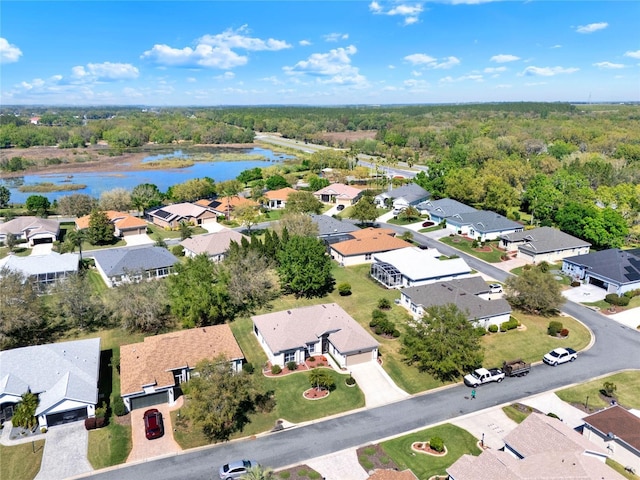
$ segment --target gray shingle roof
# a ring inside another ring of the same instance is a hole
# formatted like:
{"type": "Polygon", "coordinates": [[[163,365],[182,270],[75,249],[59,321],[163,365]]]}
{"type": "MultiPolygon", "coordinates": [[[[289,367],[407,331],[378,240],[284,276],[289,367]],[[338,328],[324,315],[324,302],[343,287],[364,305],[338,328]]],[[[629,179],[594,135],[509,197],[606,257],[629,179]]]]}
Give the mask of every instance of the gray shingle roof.
{"type": "Polygon", "coordinates": [[[90,339],[18,348],[0,352],[0,394],[21,395],[26,392],[25,386],[33,393],[41,394],[37,414],[41,413],[65,399],[71,399],[86,403],[97,404],[97,389],[100,355],[100,338],[90,339]]]}
{"type": "Polygon", "coordinates": [[[348,222],[338,220],[328,215],[311,215],[312,221],[318,225],[319,232],[318,236],[321,237],[335,235],[345,234],[359,230],[358,227],[348,222]]]}
{"type": "Polygon", "coordinates": [[[608,249],[583,255],[574,256],[565,258],[564,261],[589,269],[590,273],[596,274],[604,278],[612,280],[613,282],[621,285],[640,281],[640,249],[625,250],[615,249],[608,249]]]}
{"type": "Polygon", "coordinates": [[[489,293],[489,287],[480,276],[475,277],[465,278],[413,287],[409,287],[402,290],[402,294],[408,297],[412,303],[422,306],[425,310],[432,306],[440,306],[453,303],[463,312],[467,312],[469,320],[488,318],[512,312],[510,305],[504,299],[485,300],[477,296],[482,293],[489,293]]]}
{"type": "Polygon", "coordinates": [[[429,200],[422,202],[415,207],[421,210],[425,210],[430,213],[432,212],[442,218],[449,217],[458,214],[477,211],[476,209],[455,200],[448,198],[436,200],[429,200]]]}
{"type": "Polygon", "coordinates": [[[129,247],[90,251],[86,252],[85,256],[94,258],[108,277],[125,274],[128,271],[143,271],[172,266],[179,260],[165,248],[154,246],[143,246],[141,247],[129,247]]]}
{"type": "Polygon", "coordinates": [[[60,224],[57,220],[45,219],[33,216],[21,216],[0,224],[0,234],[4,234],[11,233],[15,235],[22,235],[23,232],[28,231],[30,232],[30,237],[38,233],[50,233],[56,236],[60,233],[60,224]]]}
{"type": "Polygon", "coordinates": [[[525,252],[530,252],[534,254],[539,254],[589,246],[591,246],[590,243],[565,233],[558,229],[550,227],[541,227],[533,229],[503,235],[501,238],[511,242],[519,242],[524,241],[525,243],[520,245],[519,249],[525,252]]]}
{"type": "Polygon", "coordinates": [[[448,223],[455,225],[471,225],[476,232],[484,233],[495,232],[512,229],[524,229],[523,225],[494,212],[481,210],[483,211],[478,211],[462,213],[456,215],[448,218],[448,223]]]}
{"type": "Polygon", "coordinates": [[[403,199],[410,204],[417,201],[426,199],[430,197],[430,193],[420,186],[414,183],[411,183],[395,188],[387,192],[384,192],[377,196],[384,198],[403,199]]]}

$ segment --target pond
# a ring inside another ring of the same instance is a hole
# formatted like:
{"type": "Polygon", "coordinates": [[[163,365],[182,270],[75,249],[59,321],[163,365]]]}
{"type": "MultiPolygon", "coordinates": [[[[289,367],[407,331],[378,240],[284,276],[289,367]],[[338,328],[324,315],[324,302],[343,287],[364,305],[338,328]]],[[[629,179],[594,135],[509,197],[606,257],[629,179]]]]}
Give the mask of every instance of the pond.
{"type": "MultiPolygon", "coordinates": [[[[91,172],[82,173],[74,172],[72,176],[67,173],[27,175],[12,178],[0,179],[0,184],[10,189],[10,203],[24,203],[30,195],[42,195],[46,197],[52,202],[58,198],[76,193],[87,194],[97,198],[104,192],[117,188],[124,188],[131,191],[135,186],[144,183],[155,184],[163,193],[171,186],[191,179],[207,177],[213,178],[217,182],[236,178],[242,171],[258,167],[267,167],[271,164],[295,157],[289,155],[277,154],[270,150],[259,148],[233,150],[241,158],[246,155],[259,156],[264,160],[210,161],[197,161],[191,166],[184,168],[152,169],[131,171],[91,172]],[[25,185],[34,185],[40,183],[52,183],[58,185],[64,185],[65,183],[86,185],[84,189],[38,193],[40,192],[19,192],[19,187],[25,185]]],[[[176,150],[145,157],[142,162],[147,162],[170,158],[189,159],[193,155],[187,150],[176,150]]],[[[211,149],[210,153],[219,153],[220,149],[211,149]]],[[[197,153],[202,153],[203,149],[199,149],[197,153]]]]}

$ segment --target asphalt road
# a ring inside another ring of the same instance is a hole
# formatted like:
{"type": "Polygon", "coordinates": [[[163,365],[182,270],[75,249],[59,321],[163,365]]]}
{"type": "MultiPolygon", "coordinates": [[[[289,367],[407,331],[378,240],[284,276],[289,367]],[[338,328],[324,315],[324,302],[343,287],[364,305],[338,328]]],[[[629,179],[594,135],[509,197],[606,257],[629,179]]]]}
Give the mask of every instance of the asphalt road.
{"type": "MultiPolygon", "coordinates": [[[[478,389],[477,399],[472,402],[468,399],[469,389],[463,385],[457,385],[417,395],[402,401],[368,410],[361,410],[338,417],[313,422],[282,431],[198,449],[173,456],[95,473],[90,477],[101,479],[136,480],[141,478],[168,479],[216,479],[219,466],[233,459],[249,458],[276,469],[290,465],[306,463],[309,459],[341,450],[374,442],[490,407],[516,401],[524,397],[586,381],[598,376],[626,369],[640,369],[640,333],[607,319],[598,312],[568,301],[563,308],[564,312],[580,320],[591,329],[596,340],[588,350],[581,352],[576,362],[555,367],[539,364],[534,366],[528,376],[520,378],[508,378],[500,384],[489,384],[478,389]]],[[[413,238],[424,244],[435,246],[443,253],[460,255],[475,269],[503,281],[511,274],[416,233],[413,238]]]]}

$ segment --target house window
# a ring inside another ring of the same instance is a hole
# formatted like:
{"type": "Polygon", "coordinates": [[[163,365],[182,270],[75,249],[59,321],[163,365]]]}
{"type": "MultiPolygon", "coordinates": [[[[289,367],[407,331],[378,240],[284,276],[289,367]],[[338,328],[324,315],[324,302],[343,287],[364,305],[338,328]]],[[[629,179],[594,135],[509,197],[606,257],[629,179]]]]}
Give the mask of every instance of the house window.
{"type": "Polygon", "coordinates": [[[295,361],[295,351],[290,351],[292,352],[286,352],[284,355],[284,362],[286,363],[290,362],[295,361]]]}
{"type": "Polygon", "coordinates": [[[309,353],[314,353],[315,351],[316,344],[309,344],[307,347],[309,353]]]}

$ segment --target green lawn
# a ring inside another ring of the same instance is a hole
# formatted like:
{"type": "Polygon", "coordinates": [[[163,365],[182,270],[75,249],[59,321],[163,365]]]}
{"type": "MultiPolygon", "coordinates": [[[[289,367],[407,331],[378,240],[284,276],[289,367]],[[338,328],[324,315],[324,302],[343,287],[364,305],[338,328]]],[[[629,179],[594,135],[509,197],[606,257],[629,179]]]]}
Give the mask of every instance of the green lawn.
{"type": "Polygon", "coordinates": [[[442,237],[439,241],[468,254],[476,257],[489,263],[497,263],[501,262],[501,256],[505,253],[497,248],[497,241],[487,242],[486,241],[484,249],[488,247],[492,250],[487,252],[483,251],[480,251],[480,248],[472,248],[472,240],[466,238],[461,236],[456,235],[452,237],[442,237]]]}
{"type": "Polygon", "coordinates": [[[527,409],[525,411],[513,405],[509,405],[502,408],[503,412],[507,415],[507,417],[519,424],[523,421],[529,416],[532,411],[531,407],[527,407],[521,404],[519,404],[523,407],[527,409]]]}
{"type": "Polygon", "coordinates": [[[98,429],[89,431],[88,454],[88,459],[94,469],[99,469],[123,463],[125,462],[132,448],[131,431],[131,427],[117,424],[112,420],[108,426],[98,429]]]}
{"type": "Polygon", "coordinates": [[[627,408],[631,408],[640,409],[640,370],[634,370],[619,373],[603,378],[595,380],[562,390],[556,392],[557,396],[566,402],[585,405],[588,396],[588,405],[590,409],[598,409],[603,408],[609,405],[609,400],[604,398],[600,394],[600,390],[605,381],[613,382],[617,388],[615,396],[619,404],[627,408]]]}
{"type": "Polygon", "coordinates": [[[554,348],[561,346],[580,350],[586,347],[590,341],[590,333],[582,324],[570,317],[543,317],[530,315],[517,311],[512,314],[526,329],[516,329],[505,332],[489,334],[482,337],[485,354],[485,366],[490,367],[500,367],[502,362],[521,358],[528,362],[534,362],[541,361],[543,355],[554,348]],[[556,320],[562,322],[564,328],[569,329],[569,336],[565,339],[553,338],[546,334],[548,325],[551,320],[556,320]]]}
{"type": "Polygon", "coordinates": [[[31,442],[10,447],[6,446],[0,445],[0,478],[9,480],[33,480],[40,470],[45,440],[39,440],[32,444],[31,442]]]}
{"type": "Polygon", "coordinates": [[[97,270],[86,270],[86,277],[90,286],[92,293],[93,293],[99,296],[106,292],[108,288],[102,277],[100,275],[97,270]]]}
{"type": "Polygon", "coordinates": [[[409,468],[420,479],[427,479],[435,475],[446,475],[445,470],[464,454],[480,455],[481,451],[477,445],[478,440],[465,430],[450,424],[444,424],[381,443],[381,447],[384,451],[398,466],[401,471],[409,468]],[[426,442],[436,436],[442,438],[448,453],[442,457],[436,457],[426,454],[414,453],[411,448],[413,442],[426,442]]]}
{"type": "Polygon", "coordinates": [[[612,468],[621,475],[627,479],[633,480],[637,480],[638,476],[626,470],[624,466],[615,461],[610,458],[606,458],[606,464],[612,468]]]}

